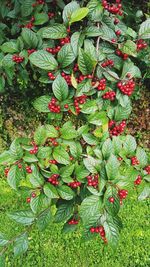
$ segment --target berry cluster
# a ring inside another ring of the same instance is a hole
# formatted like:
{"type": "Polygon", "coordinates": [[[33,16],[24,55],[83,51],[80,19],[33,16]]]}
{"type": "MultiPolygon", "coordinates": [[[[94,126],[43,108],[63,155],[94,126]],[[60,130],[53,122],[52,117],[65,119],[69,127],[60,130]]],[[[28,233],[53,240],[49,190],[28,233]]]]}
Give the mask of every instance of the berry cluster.
{"type": "Polygon", "coordinates": [[[81,186],[81,182],[75,181],[73,182],[68,183],[68,186],[72,188],[76,188],[81,186]]]}
{"type": "Polygon", "coordinates": [[[92,187],[97,188],[98,184],[98,181],[99,175],[97,174],[93,175],[90,175],[86,177],[88,181],[88,186],[94,186],[92,187]]]}
{"type": "Polygon", "coordinates": [[[34,26],[32,22],[27,23],[24,27],[30,29],[32,29],[33,25],[34,26]]]}
{"type": "Polygon", "coordinates": [[[143,169],[148,173],[146,174],[150,174],[150,165],[147,166],[143,169]]]}
{"type": "Polygon", "coordinates": [[[55,80],[56,77],[55,77],[51,71],[50,73],[49,71],[48,76],[50,79],[51,80],[55,80]]]}
{"type": "Polygon", "coordinates": [[[110,92],[106,92],[102,97],[104,99],[106,99],[111,101],[115,100],[116,93],[113,91],[108,91],[110,92]]]}
{"type": "Polygon", "coordinates": [[[4,173],[7,178],[10,168],[5,168],[4,173]]]}
{"type": "Polygon", "coordinates": [[[33,198],[37,197],[36,196],[36,193],[32,192],[31,196],[31,197],[29,197],[26,198],[26,202],[29,203],[31,202],[31,198],[32,197],[33,198]]]}
{"type": "Polygon", "coordinates": [[[49,19],[52,19],[55,15],[53,12],[48,12],[49,19]]]}
{"type": "Polygon", "coordinates": [[[86,79],[86,78],[91,79],[93,78],[93,75],[89,75],[91,74],[87,75],[80,75],[77,79],[77,80],[79,83],[86,79]]]}
{"type": "Polygon", "coordinates": [[[27,50],[28,54],[29,55],[35,52],[37,50],[33,49],[29,49],[27,50]]]}
{"type": "Polygon", "coordinates": [[[121,0],[116,0],[116,3],[114,4],[107,3],[109,2],[106,0],[102,0],[102,4],[104,8],[104,9],[109,10],[107,11],[113,14],[117,14],[121,16],[123,15],[123,11],[120,9],[122,9],[122,5],[121,2],[120,4],[121,0]]]}
{"type": "Polygon", "coordinates": [[[110,135],[117,136],[123,133],[126,126],[126,122],[124,119],[120,124],[116,125],[116,122],[114,120],[110,120],[109,123],[109,131],[110,135]]]}
{"type": "Polygon", "coordinates": [[[52,164],[57,164],[57,161],[55,160],[49,160],[49,163],[52,164]]]}
{"type": "Polygon", "coordinates": [[[35,18],[32,16],[29,22],[29,23],[24,26],[25,28],[32,29],[33,25],[34,26],[33,22],[35,21],[35,18]]]}
{"type": "Polygon", "coordinates": [[[129,56],[128,54],[122,52],[121,50],[117,49],[116,52],[116,54],[122,58],[123,60],[127,60],[129,56]]]}
{"type": "Polygon", "coordinates": [[[58,53],[60,51],[61,47],[62,46],[57,46],[53,48],[46,48],[46,51],[54,55],[58,53]]]}
{"type": "Polygon", "coordinates": [[[50,175],[52,176],[48,178],[48,182],[54,185],[58,185],[59,183],[58,179],[59,175],[60,174],[52,174],[54,175],[50,175]]]}
{"type": "Polygon", "coordinates": [[[56,140],[55,138],[49,138],[48,141],[50,142],[52,146],[58,146],[59,144],[56,140]]]}
{"type": "Polygon", "coordinates": [[[70,43],[70,37],[66,37],[61,39],[60,40],[60,45],[62,46],[68,43],[70,43]]]}
{"type": "Polygon", "coordinates": [[[32,173],[32,170],[30,166],[26,166],[26,172],[28,173],[32,173]]]}
{"type": "Polygon", "coordinates": [[[61,111],[60,105],[57,104],[57,99],[54,98],[53,97],[48,105],[49,110],[54,113],[60,113],[61,111]]]}
{"type": "Polygon", "coordinates": [[[120,205],[122,205],[122,200],[126,198],[128,194],[128,191],[123,189],[122,189],[118,191],[118,195],[120,199],[120,205]]]}
{"type": "Polygon", "coordinates": [[[109,67],[113,67],[114,65],[114,61],[110,59],[107,60],[100,65],[104,68],[105,68],[109,66],[109,67]]]}
{"type": "Polygon", "coordinates": [[[36,0],[36,2],[32,4],[32,7],[36,7],[37,5],[41,5],[45,4],[45,1],[43,0],[36,0]]]}
{"type": "Polygon", "coordinates": [[[122,93],[126,95],[131,96],[134,90],[135,86],[135,81],[134,83],[133,79],[130,80],[126,82],[119,82],[117,85],[117,86],[122,93]]]}
{"type": "Polygon", "coordinates": [[[86,95],[82,95],[78,97],[75,97],[74,100],[74,104],[76,111],[77,114],[79,114],[81,110],[79,106],[80,104],[84,104],[86,101],[87,96],[86,95]]]}
{"type": "Polygon", "coordinates": [[[31,148],[30,152],[29,150],[30,154],[36,154],[38,151],[38,147],[33,140],[32,145],[34,146],[32,150],[31,148]]]}
{"type": "Polygon", "coordinates": [[[18,64],[23,62],[24,61],[24,57],[18,56],[20,55],[13,55],[12,60],[17,63],[18,63],[18,64]]]}
{"type": "Polygon", "coordinates": [[[142,181],[142,178],[139,174],[137,178],[134,182],[135,187],[136,185],[140,185],[142,181]]]}
{"type": "Polygon", "coordinates": [[[134,165],[139,165],[139,161],[136,156],[132,157],[131,158],[131,164],[134,165]]]}
{"type": "Polygon", "coordinates": [[[72,220],[68,221],[68,224],[71,225],[76,225],[80,222],[79,221],[75,219],[70,219],[72,220]]]}
{"type": "Polygon", "coordinates": [[[143,49],[147,48],[147,44],[143,39],[139,39],[137,42],[137,51],[139,51],[143,49]]]}
{"type": "Polygon", "coordinates": [[[105,231],[103,226],[99,226],[97,227],[91,227],[90,230],[91,233],[99,233],[102,238],[103,239],[105,243],[107,243],[107,239],[105,237],[105,231]]]}
{"type": "Polygon", "coordinates": [[[66,81],[68,85],[72,85],[71,81],[71,77],[68,73],[68,76],[66,73],[62,72],[61,75],[66,81]]]}
{"type": "MultiPolygon", "coordinates": [[[[106,79],[104,78],[100,80],[99,81],[99,85],[98,83],[97,90],[99,91],[107,89],[106,88],[106,79]]],[[[92,82],[92,85],[95,85],[95,82],[92,82]]]]}

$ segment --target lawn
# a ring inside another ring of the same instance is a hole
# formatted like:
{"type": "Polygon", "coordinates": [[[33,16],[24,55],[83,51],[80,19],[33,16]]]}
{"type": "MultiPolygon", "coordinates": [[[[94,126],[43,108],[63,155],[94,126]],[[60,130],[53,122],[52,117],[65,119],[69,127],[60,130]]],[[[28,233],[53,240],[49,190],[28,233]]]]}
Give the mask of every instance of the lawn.
{"type": "MultiPolygon", "coordinates": [[[[80,232],[72,233],[65,235],[61,235],[61,225],[49,225],[46,231],[40,232],[36,229],[30,234],[30,247],[27,253],[22,257],[14,259],[13,254],[11,250],[7,251],[6,256],[6,267],[30,267],[34,266],[39,267],[111,267],[146,267],[150,266],[150,258],[148,241],[150,240],[150,234],[148,218],[149,206],[149,201],[139,202],[136,201],[136,194],[134,194],[125,201],[124,207],[121,211],[120,214],[123,219],[124,224],[124,228],[121,233],[121,236],[118,248],[114,251],[107,246],[104,246],[99,238],[85,243],[82,240],[80,232]]],[[[8,186],[5,180],[1,179],[0,184],[1,191],[0,206],[0,227],[1,231],[7,233],[7,235],[11,237],[23,229],[18,224],[14,223],[7,217],[6,212],[23,208],[27,208],[27,204],[24,204],[24,198],[16,195],[8,186]]]]}

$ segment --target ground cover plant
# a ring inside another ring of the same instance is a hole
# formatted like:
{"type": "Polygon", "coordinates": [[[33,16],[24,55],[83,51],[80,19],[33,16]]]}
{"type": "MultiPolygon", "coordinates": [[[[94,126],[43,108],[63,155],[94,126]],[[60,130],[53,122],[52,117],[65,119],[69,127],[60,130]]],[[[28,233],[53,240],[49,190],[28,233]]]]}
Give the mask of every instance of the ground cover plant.
{"type": "Polygon", "coordinates": [[[15,257],[28,250],[28,235],[35,224],[41,230],[45,229],[50,222],[59,223],[64,223],[62,231],[67,233],[82,229],[84,240],[89,240],[97,236],[101,238],[103,242],[115,248],[118,242],[120,232],[122,228],[122,222],[119,211],[128,195],[128,191],[135,189],[142,185],[138,199],[143,200],[149,197],[150,189],[148,184],[150,171],[149,159],[144,149],[138,146],[135,139],[132,135],[125,135],[126,121],[129,117],[132,109],[131,97],[141,76],[141,72],[137,65],[139,59],[143,57],[143,50],[148,51],[148,45],[145,40],[150,38],[150,18],[145,19],[139,26],[136,22],[134,28],[129,25],[126,7],[118,0],[112,2],[92,0],[66,3],[62,1],[13,1],[4,5],[2,14],[5,22],[1,25],[3,36],[1,47],[1,92],[8,86],[20,83],[24,88],[35,81],[42,83],[48,88],[48,93],[37,98],[32,105],[38,112],[47,113],[49,123],[39,126],[32,137],[16,138],[12,143],[9,150],[4,152],[0,156],[0,164],[5,166],[5,175],[11,188],[24,195],[28,204],[28,209],[8,213],[9,217],[15,221],[25,226],[25,230],[11,239],[7,238],[7,233],[0,236],[1,254],[5,253],[9,245],[12,243],[15,257]],[[13,22],[12,27],[7,27],[13,22]]]}

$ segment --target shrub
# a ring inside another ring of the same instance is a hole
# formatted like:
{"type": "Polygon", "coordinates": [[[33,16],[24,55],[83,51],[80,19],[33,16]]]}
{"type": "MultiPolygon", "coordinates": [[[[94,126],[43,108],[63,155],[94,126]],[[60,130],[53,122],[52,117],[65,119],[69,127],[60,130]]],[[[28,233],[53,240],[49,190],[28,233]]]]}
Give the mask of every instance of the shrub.
{"type": "MultiPolygon", "coordinates": [[[[130,97],[133,93],[136,85],[136,78],[141,78],[141,73],[135,61],[141,50],[147,48],[146,40],[150,35],[150,19],[145,20],[140,26],[137,32],[123,22],[126,16],[122,9],[121,1],[116,0],[116,4],[111,4],[106,1],[91,0],[84,4],[83,0],[80,5],[75,0],[66,5],[63,1],[55,1],[58,5],[52,5],[52,1],[25,1],[15,4],[14,9],[7,13],[7,17],[18,16],[17,25],[22,21],[22,30],[20,35],[20,28],[16,30],[16,39],[5,42],[1,45],[1,66],[5,72],[1,78],[2,89],[6,81],[15,84],[16,76],[27,82],[33,79],[48,85],[49,95],[44,95],[35,100],[33,104],[38,111],[47,113],[50,123],[39,127],[35,132],[33,138],[18,138],[14,140],[9,150],[0,155],[0,164],[7,165],[5,171],[9,185],[14,189],[20,192],[25,191],[28,195],[26,200],[29,206],[27,210],[13,212],[9,214],[10,218],[28,227],[25,231],[11,241],[1,235],[0,243],[4,248],[4,252],[9,244],[13,242],[15,255],[25,252],[28,247],[28,232],[35,223],[40,230],[44,230],[47,224],[51,221],[59,223],[64,222],[63,232],[75,231],[80,224],[84,231],[84,239],[91,239],[98,233],[104,242],[116,247],[122,225],[121,220],[118,214],[121,206],[128,194],[128,190],[132,187],[136,188],[142,183],[144,188],[139,197],[140,201],[150,196],[148,186],[150,169],[147,156],[143,148],[138,147],[133,136],[123,134],[126,126],[126,122],[132,110],[130,97]]],[[[14,24],[8,33],[13,34],[14,24]]]]}

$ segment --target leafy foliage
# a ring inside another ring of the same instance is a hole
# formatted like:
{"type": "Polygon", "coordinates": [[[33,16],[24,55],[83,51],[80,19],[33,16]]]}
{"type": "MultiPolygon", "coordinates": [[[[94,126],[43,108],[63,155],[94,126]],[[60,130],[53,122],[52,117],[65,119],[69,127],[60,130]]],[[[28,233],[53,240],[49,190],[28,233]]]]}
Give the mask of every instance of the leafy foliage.
{"type": "MultiPolygon", "coordinates": [[[[49,86],[49,95],[44,95],[35,100],[33,104],[37,111],[48,113],[50,124],[39,126],[31,138],[17,138],[11,145],[9,150],[0,155],[0,164],[6,166],[5,172],[8,182],[12,189],[28,192],[27,202],[29,206],[29,210],[12,212],[8,216],[17,222],[26,226],[30,229],[34,223],[41,230],[45,229],[49,222],[64,222],[63,232],[71,232],[77,229],[79,223],[84,229],[84,239],[95,237],[91,233],[99,233],[104,242],[116,248],[121,228],[121,221],[118,215],[121,206],[131,187],[135,188],[142,182],[145,186],[139,197],[139,201],[145,199],[149,196],[148,177],[149,171],[148,158],[144,149],[137,147],[135,138],[130,135],[122,135],[132,108],[130,99],[135,87],[135,78],[141,78],[141,73],[136,64],[136,60],[141,50],[147,46],[144,40],[149,38],[149,18],[138,27],[137,34],[132,28],[128,28],[124,22],[125,13],[122,20],[121,13],[119,17],[105,8],[104,2],[94,1],[79,5],[75,0],[66,5],[62,0],[54,7],[55,13],[49,12],[49,1],[39,1],[34,2],[29,0],[25,2],[20,2],[12,9],[5,6],[3,15],[5,19],[11,18],[16,19],[21,13],[22,19],[22,26],[18,28],[19,21],[10,30],[11,34],[17,37],[9,41],[6,34],[1,42],[0,66],[2,74],[0,85],[0,91],[4,90],[5,84],[12,84],[16,78],[21,76],[28,83],[31,75],[35,78],[49,86]],[[29,75],[23,75],[29,71],[29,75]]],[[[27,232],[14,239],[14,255],[19,255],[27,250],[28,246],[27,232]]],[[[8,239],[0,235],[0,244],[5,247],[9,244],[8,239]]]]}

